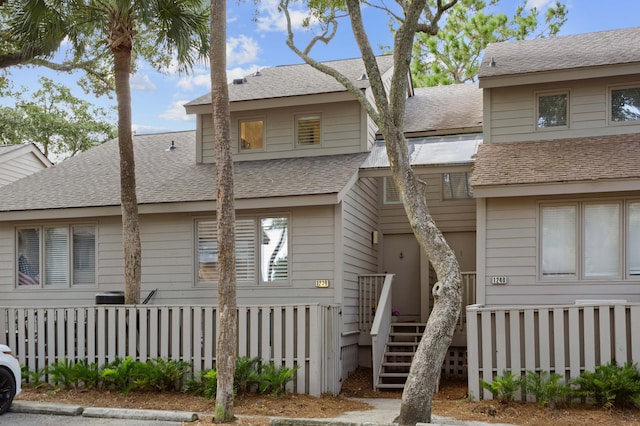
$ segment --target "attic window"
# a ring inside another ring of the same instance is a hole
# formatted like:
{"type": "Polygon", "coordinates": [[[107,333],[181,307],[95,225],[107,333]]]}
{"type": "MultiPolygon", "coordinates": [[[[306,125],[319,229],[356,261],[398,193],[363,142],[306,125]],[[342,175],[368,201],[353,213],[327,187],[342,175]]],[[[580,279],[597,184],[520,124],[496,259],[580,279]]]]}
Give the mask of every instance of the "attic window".
{"type": "Polygon", "coordinates": [[[307,146],[320,145],[321,141],[321,118],[319,114],[309,114],[307,115],[300,115],[295,117],[296,131],[296,145],[307,146]]]}
{"type": "Polygon", "coordinates": [[[544,94],[537,94],[537,120],[536,125],[537,129],[542,129],[564,127],[568,127],[568,103],[569,95],[567,91],[562,93],[544,94]]]}
{"type": "Polygon", "coordinates": [[[386,205],[400,204],[401,202],[400,194],[394,182],[392,177],[388,176],[389,177],[384,177],[383,182],[383,203],[386,205]]]}
{"type": "Polygon", "coordinates": [[[248,119],[239,121],[239,147],[240,151],[261,150],[264,148],[264,119],[248,119]]]}
{"type": "Polygon", "coordinates": [[[635,122],[640,121],[640,87],[630,87],[626,88],[618,88],[612,89],[610,93],[611,104],[611,114],[610,118],[611,122],[616,123],[635,122]]]}

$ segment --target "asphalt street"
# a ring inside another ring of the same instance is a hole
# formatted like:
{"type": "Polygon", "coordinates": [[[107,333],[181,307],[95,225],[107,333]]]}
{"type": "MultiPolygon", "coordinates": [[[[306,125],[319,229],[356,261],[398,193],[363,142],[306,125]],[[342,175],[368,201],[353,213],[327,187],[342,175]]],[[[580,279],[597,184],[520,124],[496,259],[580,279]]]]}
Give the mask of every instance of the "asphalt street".
{"type": "Polygon", "coordinates": [[[137,420],[123,419],[101,418],[94,418],[79,416],[64,416],[41,414],[20,413],[8,412],[0,416],[0,425],[5,426],[13,425],[26,426],[46,426],[79,425],[104,425],[149,426],[180,426],[182,422],[172,422],[152,420],[137,420]]]}

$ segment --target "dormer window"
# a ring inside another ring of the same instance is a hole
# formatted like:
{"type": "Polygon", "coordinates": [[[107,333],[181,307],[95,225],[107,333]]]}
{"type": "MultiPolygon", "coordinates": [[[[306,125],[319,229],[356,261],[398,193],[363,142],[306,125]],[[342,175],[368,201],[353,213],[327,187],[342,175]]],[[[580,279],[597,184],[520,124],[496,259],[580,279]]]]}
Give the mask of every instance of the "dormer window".
{"type": "Polygon", "coordinates": [[[640,121],[640,87],[636,86],[634,87],[612,88],[610,92],[610,102],[611,110],[610,121],[613,123],[621,123],[636,122],[640,121]]]}
{"type": "Polygon", "coordinates": [[[321,118],[320,114],[307,114],[303,115],[299,115],[295,117],[295,131],[296,145],[301,146],[319,146],[321,143],[321,118]]]}
{"type": "Polygon", "coordinates": [[[240,151],[262,150],[264,147],[264,119],[246,119],[239,121],[239,147],[240,151]]]}
{"type": "Polygon", "coordinates": [[[536,106],[537,116],[536,127],[538,130],[551,128],[568,127],[568,102],[569,96],[568,92],[562,92],[560,93],[541,93],[536,95],[537,103],[537,108],[536,106]]]}

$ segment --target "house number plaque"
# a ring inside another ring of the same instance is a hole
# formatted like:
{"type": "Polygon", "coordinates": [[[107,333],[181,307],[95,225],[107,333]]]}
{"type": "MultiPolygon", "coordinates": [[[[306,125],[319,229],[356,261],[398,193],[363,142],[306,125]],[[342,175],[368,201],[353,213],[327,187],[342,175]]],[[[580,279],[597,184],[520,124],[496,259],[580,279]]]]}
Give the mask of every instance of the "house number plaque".
{"type": "Polygon", "coordinates": [[[491,277],[491,283],[494,284],[502,285],[507,284],[508,279],[507,278],[506,276],[493,276],[495,277],[491,277]]]}

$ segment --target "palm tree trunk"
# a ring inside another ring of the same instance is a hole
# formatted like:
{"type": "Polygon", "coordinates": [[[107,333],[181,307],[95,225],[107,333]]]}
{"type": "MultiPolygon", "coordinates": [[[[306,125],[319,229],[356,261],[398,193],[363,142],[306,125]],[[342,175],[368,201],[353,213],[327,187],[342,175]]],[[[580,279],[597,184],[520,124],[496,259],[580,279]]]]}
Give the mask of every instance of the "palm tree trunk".
{"type": "Polygon", "coordinates": [[[139,304],[141,291],[141,245],[139,231],[139,223],[136,190],[135,167],[132,130],[130,81],[131,57],[131,48],[120,47],[113,50],[115,66],[115,84],[118,109],[118,137],[119,145],[120,167],[121,207],[122,214],[123,236],[125,300],[125,304],[139,304]]]}
{"type": "Polygon", "coordinates": [[[233,383],[237,353],[237,317],[236,294],[235,249],[235,218],[233,172],[233,164],[230,145],[230,116],[226,69],[226,0],[211,0],[211,45],[210,50],[213,121],[213,131],[215,150],[217,199],[218,288],[220,327],[217,342],[217,390],[214,420],[217,424],[231,422],[234,418],[233,401],[233,383]]]}

